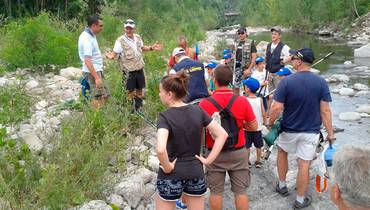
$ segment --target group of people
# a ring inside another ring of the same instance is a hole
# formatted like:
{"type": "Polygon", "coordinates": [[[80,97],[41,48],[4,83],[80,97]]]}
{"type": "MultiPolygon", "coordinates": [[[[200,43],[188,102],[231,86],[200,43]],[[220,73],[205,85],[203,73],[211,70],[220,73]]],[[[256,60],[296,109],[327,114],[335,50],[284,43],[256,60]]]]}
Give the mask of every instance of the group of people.
{"type": "MultiPolygon", "coordinates": [[[[315,159],[315,153],[318,143],[321,124],[325,127],[327,134],[326,140],[334,141],[330,105],[331,97],[327,82],[310,71],[314,58],[314,52],[309,48],[292,50],[280,41],[282,30],[275,26],[271,30],[272,42],[267,45],[266,57],[257,57],[255,42],[249,39],[246,28],[241,28],[237,31],[239,39],[232,49],[225,49],[223,62],[211,61],[204,65],[200,62],[194,49],[188,47],[186,37],[179,37],[179,46],[173,50],[166,75],[161,79],[159,87],[159,98],[168,109],[158,115],[157,128],[157,154],[160,164],[157,181],[156,208],[161,210],[174,209],[179,202],[181,208],[186,205],[188,209],[204,209],[206,188],[210,189],[209,205],[211,210],[221,210],[223,205],[223,196],[226,174],[230,177],[231,189],[235,198],[235,210],[249,209],[247,189],[251,182],[250,170],[249,151],[253,143],[257,149],[256,168],[262,167],[261,155],[263,143],[261,130],[263,124],[269,128],[282,115],[281,132],[276,143],[278,147],[277,161],[278,179],[274,190],[284,197],[289,195],[286,177],[288,170],[287,154],[296,154],[298,161],[298,169],[296,189],[296,199],[293,205],[293,209],[301,209],[311,205],[312,197],[306,193],[309,185],[309,174],[311,162],[315,159]],[[295,72],[285,67],[285,63],[291,63],[295,72]],[[270,100],[265,96],[272,96],[270,100]]],[[[332,199],[340,209],[370,209],[370,204],[370,173],[369,148],[346,147],[335,154],[332,199]],[[357,174],[353,179],[352,173],[357,174]]],[[[108,59],[118,59],[121,69],[127,76],[126,87],[136,109],[141,108],[145,81],[143,51],[162,50],[162,46],[158,43],[146,47],[139,35],[135,34],[135,22],[129,18],[124,24],[124,34],[117,39],[112,52],[105,54],[108,59]]],[[[94,16],[87,19],[88,26],[79,38],[79,53],[83,66],[84,76],[92,88],[92,105],[97,108],[110,95],[104,83],[102,58],[95,35],[102,30],[103,22],[101,18],[94,16]]]]}

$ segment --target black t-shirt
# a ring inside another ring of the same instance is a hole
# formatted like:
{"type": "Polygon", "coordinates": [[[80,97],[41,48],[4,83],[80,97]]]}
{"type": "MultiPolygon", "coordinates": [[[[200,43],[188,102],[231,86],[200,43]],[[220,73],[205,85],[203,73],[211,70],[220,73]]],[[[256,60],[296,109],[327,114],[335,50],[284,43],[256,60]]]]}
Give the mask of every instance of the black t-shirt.
{"type": "Polygon", "coordinates": [[[169,133],[167,144],[167,150],[170,162],[177,158],[177,160],[174,171],[169,174],[165,174],[162,169],[159,169],[158,176],[159,179],[177,179],[181,180],[186,179],[200,178],[204,176],[202,163],[194,156],[200,154],[202,129],[207,126],[213,119],[198,106],[194,105],[188,105],[180,107],[173,107],[159,114],[157,125],[160,128],[168,129],[169,133]]]}

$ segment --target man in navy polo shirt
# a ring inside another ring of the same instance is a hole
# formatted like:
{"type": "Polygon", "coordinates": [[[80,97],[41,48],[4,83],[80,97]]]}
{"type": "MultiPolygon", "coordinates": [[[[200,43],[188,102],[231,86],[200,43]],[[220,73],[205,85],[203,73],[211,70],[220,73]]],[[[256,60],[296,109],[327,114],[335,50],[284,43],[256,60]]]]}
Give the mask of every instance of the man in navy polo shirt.
{"type": "Polygon", "coordinates": [[[277,88],[271,110],[269,124],[272,125],[283,110],[283,117],[281,125],[282,132],[277,140],[278,150],[277,163],[279,182],[276,187],[276,191],[283,196],[288,196],[288,189],[286,183],[286,176],[288,169],[287,153],[295,153],[298,158],[297,191],[297,196],[293,208],[298,209],[304,208],[310,205],[312,201],[312,197],[305,194],[307,190],[309,182],[309,170],[311,162],[315,156],[315,150],[318,143],[321,123],[323,123],[328,134],[327,140],[335,140],[332,125],[332,117],[329,104],[332,100],[328,86],[324,79],[309,71],[314,60],[314,55],[312,50],[308,48],[304,48],[299,50],[290,50],[292,65],[297,72],[281,80],[277,88]]]}
{"type": "Polygon", "coordinates": [[[201,98],[205,98],[209,96],[205,79],[205,74],[204,65],[201,63],[192,59],[186,55],[186,51],[182,48],[179,47],[174,49],[172,54],[174,58],[175,63],[174,68],[170,70],[169,74],[176,74],[177,72],[184,71],[189,75],[188,94],[184,100],[184,102],[188,103],[197,99],[201,98]]]}

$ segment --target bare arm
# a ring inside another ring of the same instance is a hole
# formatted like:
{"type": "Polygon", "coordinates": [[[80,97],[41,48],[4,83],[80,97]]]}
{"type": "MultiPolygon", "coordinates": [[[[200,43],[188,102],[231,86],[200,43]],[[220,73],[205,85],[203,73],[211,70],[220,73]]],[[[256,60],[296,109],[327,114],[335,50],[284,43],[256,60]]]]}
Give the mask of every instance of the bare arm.
{"type": "Polygon", "coordinates": [[[244,72],[244,76],[248,77],[249,76],[251,75],[252,71],[252,69],[255,65],[255,61],[257,57],[257,54],[256,53],[252,53],[251,56],[251,60],[250,64],[246,70],[244,72]]]}
{"type": "Polygon", "coordinates": [[[115,59],[117,55],[117,53],[116,53],[112,51],[113,52],[108,52],[106,53],[106,57],[111,60],[115,59]]]}
{"type": "Polygon", "coordinates": [[[252,120],[254,121],[246,122],[245,121],[244,127],[245,127],[247,131],[257,131],[258,127],[258,125],[257,120],[252,120]]]}
{"type": "Polygon", "coordinates": [[[322,101],[320,103],[320,115],[325,128],[328,134],[328,138],[331,139],[335,138],[334,137],[334,134],[332,124],[332,115],[330,107],[328,102],[322,101]]]}
{"type": "Polygon", "coordinates": [[[276,101],[274,100],[271,106],[271,110],[270,114],[269,125],[272,126],[275,122],[275,121],[281,113],[282,112],[284,108],[284,104],[276,101]]]}
{"type": "Polygon", "coordinates": [[[262,114],[263,124],[265,125],[267,122],[266,114],[263,103],[263,99],[261,97],[261,106],[262,114]]]}
{"type": "Polygon", "coordinates": [[[152,50],[157,51],[161,51],[162,49],[162,45],[156,42],[156,43],[150,46],[144,45],[142,46],[142,50],[145,51],[154,51],[152,50]]]}
{"type": "Polygon", "coordinates": [[[217,121],[212,120],[210,124],[207,127],[212,137],[215,141],[214,145],[212,149],[207,158],[204,158],[197,155],[196,156],[203,164],[208,165],[212,163],[217,157],[218,155],[221,151],[228,136],[227,132],[223,129],[221,125],[216,122],[217,121]]]}
{"type": "Polygon", "coordinates": [[[85,57],[84,60],[84,64],[85,62],[86,66],[88,69],[91,75],[94,77],[96,85],[98,88],[102,87],[102,83],[101,79],[98,75],[95,69],[94,68],[93,64],[90,57],[85,57]]]}
{"type": "Polygon", "coordinates": [[[176,161],[176,159],[171,163],[169,160],[166,145],[167,147],[167,144],[169,132],[167,129],[161,128],[157,130],[157,146],[156,150],[157,156],[160,162],[160,166],[163,170],[166,173],[170,173],[174,168],[176,161]]]}

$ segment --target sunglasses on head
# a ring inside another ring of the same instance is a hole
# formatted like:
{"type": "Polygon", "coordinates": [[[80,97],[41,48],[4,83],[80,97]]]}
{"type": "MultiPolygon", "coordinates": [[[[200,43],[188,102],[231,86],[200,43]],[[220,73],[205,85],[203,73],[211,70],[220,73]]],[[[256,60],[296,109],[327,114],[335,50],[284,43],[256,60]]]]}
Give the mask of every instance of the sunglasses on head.
{"type": "Polygon", "coordinates": [[[125,24],[134,24],[134,21],[126,21],[125,24]]]}

